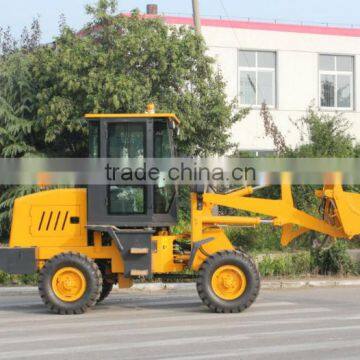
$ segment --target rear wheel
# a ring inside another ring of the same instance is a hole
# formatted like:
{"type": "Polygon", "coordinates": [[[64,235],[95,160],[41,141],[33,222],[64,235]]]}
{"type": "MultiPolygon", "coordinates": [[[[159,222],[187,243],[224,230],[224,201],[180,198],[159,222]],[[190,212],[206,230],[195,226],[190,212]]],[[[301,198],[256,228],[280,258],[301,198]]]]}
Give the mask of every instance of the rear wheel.
{"type": "Polygon", "coordinates": [[[199,276],[197,282],[197,290],[200,297],[204,304],[209,307],[212,311],[221,313],[240,312],[249,307],[255,300],[259,292],[260,286],[260,279],[258,271],[255,264],[249,256],[242,252],[238,251],[223,251],[210,256],[203,264],[199,271],[199,276]]]}
{"type": "Polygon", "coordinates": [[[102,291],[101,292],[99,299],[98,298],[97,303],[99,303],[106,299],[110,294],[113,288],[113,283],[108,282],[106,279],[103,279],[102,291]]]}
{"type": "Polygon", "coordinates": [[[83,313],[95,305],[100,296],[102,288],[102,275],[96,263],[91,259],[79,253],[71,252],[59,254],[47,261],[40,272],[39,281],[39,292],[42,299],[46,306],[53,312],[59,314],[79,314],[83,313]]]}
{"type": "Polygon", "coordinates": [[[102,291],[101,291],[99,299],[98,298],[97,303],[99,303],[106,299],[110,294],[113,288],[113,286],[116,281],[116,277],[111,272],[111,267],[109,263],[105,262],[98,262],[97,264],[101,272],[103,280],[102,285],[102,291]]]}

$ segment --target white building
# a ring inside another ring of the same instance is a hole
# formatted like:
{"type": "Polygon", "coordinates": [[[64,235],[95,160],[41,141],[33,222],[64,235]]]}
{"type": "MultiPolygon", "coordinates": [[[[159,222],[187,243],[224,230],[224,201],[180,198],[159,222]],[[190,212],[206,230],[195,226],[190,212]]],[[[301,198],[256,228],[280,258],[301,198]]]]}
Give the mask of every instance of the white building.
{"type": "MultiPolygon", "coordinates": [[[[296,25],[208,19],[202,19],[202,33],[208,45],[210,55],[216,58],[218,64],[227,83],[227,92],[230,99],[237,97],[242,106],[250,106],[252,109],[249,115],[232,129],[232,140],[239,144],[240,149],[249,150],[272,150],[273,146],[271,139],[265,137],[263,123],[259,115],[259,109],[263,100],[268,104],[278,127],[285,136],[288,144],[293,146],[299,142],[299,133],[289,119],[296,120],[305,114],[306,110],[311,104],[325,112],[342,112],[352,125],[351,131],[360,141],[360,29],[296,25]]],[[[193,25],[193,18],[166,16],[165,21],[170,24],[178,24],[193,25]]]]}

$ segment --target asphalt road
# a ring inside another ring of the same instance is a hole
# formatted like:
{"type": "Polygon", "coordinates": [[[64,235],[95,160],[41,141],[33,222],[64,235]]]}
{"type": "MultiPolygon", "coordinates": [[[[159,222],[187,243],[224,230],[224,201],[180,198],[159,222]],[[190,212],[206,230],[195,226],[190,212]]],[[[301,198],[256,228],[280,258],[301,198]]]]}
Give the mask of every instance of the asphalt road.
{"type": "Polygon", "coordinates": [[[63,316],[48,314],[37,295],[0,295],[0,359],[113,359],[276,359],[360,359],[360,288],[339,288],[262,291],[255,305],[242,314],[213,314],[203,307],[194,290],[163,290],[152,293],[141,291],[114,293],[103,303],[87,314],[76,316],[63,316]]]}

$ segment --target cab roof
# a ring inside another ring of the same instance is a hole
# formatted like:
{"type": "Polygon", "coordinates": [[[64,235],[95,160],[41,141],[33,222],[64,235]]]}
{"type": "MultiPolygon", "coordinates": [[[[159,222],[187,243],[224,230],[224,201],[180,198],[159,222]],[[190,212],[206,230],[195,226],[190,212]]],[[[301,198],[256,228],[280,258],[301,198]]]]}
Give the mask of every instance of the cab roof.
{"type": "Polygon", "coordinates": [[[100,114],[85,114],[85,118],[88,119],[107,119],[111,118],[124,119],[134,118],[132,119],[139,118],[165,118],[174,120],[177,124],[180,124],[180,121],[175,114],[171,113],[142,113],[120,114],[109,114],[104,113],[100,114]]]}

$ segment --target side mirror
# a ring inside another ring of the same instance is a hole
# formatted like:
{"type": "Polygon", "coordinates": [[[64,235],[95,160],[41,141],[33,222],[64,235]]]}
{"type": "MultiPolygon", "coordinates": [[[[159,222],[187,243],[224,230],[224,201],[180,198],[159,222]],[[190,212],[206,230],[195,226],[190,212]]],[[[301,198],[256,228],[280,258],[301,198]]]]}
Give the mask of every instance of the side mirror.
{"type": "Polygon", "coordinates": [[[174,134],[177,136],[181,135],[180,134],[180,128],[174,121],[170,121],[169,125],[169,129],[172,130],[173,130],[174,134]]]}
{"type": "Polygon", "coordinates": [[[171,120],[169,123],[169,129],[171,130],[175,130],[177,127],[174,121],[171,120]]]}

